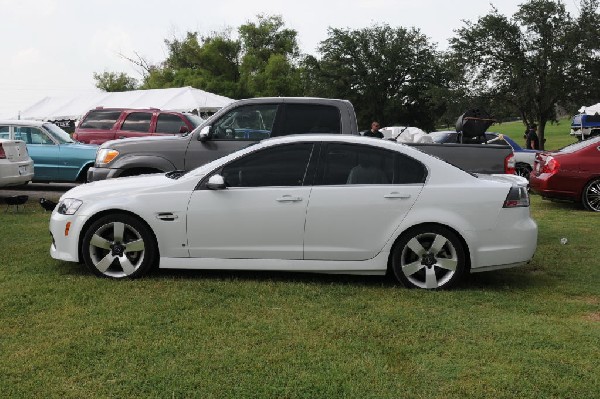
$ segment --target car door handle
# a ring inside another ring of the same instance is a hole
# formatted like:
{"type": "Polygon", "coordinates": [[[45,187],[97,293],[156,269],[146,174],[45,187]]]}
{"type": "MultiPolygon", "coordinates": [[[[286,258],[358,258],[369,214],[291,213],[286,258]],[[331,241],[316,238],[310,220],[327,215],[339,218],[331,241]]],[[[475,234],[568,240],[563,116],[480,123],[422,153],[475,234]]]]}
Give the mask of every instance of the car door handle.
{"type": "Polygon", "coordinates": [[[396,192],[392,192],[384,196],[384,198],[393,199],[407,199],[411,197],[411,195],[409,194],[404,194],[396,192]]]}
{"type": "Polygon", "coordinates": [[[284,195],[284,196],[277,198],[276,201],[281,202],[298,202],[303,200],[303,198],[289,195],[284,195]]]}

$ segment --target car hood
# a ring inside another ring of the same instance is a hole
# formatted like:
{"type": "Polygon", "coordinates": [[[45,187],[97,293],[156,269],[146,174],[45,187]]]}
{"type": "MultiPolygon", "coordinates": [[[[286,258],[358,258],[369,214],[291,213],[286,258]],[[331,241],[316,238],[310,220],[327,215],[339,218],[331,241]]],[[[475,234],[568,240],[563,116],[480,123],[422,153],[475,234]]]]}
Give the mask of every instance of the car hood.
{"type": "Polygon", "coordinates": [[[62,195],[61,200],[65,198],[74,198],[82,200],[91,199],[103,199],[109,197],[131,195],[131,193],[151,192],[159,190],[164,190],[164,187],[175,184],[176,180],[166,177],[165,174],[153,174],[151,175],[146,175],[127,177],[97,181],[98,182],[87,183],[73,188],[62,195]]]}
{"type": "Polygon", "coordinates": [[[60,145],[66,147],[70,149],[81,151],[92,151],[96,152],[98,150],[99,146],[94,144],[74,143],[64,143],[60,145]]]}
{"type": "Polygon", "coordinates": [[[174,135],[148,136],[126,138],[107,141],[101,145],[102,149],[108,147],[113,148],[120,145],[132,144],[136,145],[140,143],[149,143],[166,142],[180,140],[187,138],[188,136],[183,137],[182,134],[176,134],[174,135]]]}

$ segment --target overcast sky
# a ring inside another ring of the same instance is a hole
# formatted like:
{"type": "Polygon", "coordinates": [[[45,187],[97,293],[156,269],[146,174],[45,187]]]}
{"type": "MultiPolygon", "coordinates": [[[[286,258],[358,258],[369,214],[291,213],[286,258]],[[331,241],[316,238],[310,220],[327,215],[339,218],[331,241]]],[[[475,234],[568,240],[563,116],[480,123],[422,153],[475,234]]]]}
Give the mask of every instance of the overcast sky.
{"type": "MultiPolygon", "coordinates": [[[[235,29],[248,21],[256,21],[256,14],[282,15],[286,26],[298,32],[298,41],[303,52],[315,55],[319,42],[327,38],[327,27],[359,29],[375,24],[387,23],[391,26],[415,27],[437,44],[439,49],[445,49],[454,30],[464,25],[462,20],[474,20],[490,11],[492,3],[503,14],[512,16],[523,0],[337,0],[329,1],[219,0],[215,1],[187,0],[0,0],[0,117],[11,117],[47,96],[57,96],[95,90],[93,72],[124,72],[136,78],[141,78],[133,65],[118,54],[134,57],[135,52],[155,64],[167,58],[164,39],[181,38],[189,31],[208,33],[231,27],[235,29]]],[[[565,0],[568,10],[573,14],[577,13],[578,0],[565,0]]]]}

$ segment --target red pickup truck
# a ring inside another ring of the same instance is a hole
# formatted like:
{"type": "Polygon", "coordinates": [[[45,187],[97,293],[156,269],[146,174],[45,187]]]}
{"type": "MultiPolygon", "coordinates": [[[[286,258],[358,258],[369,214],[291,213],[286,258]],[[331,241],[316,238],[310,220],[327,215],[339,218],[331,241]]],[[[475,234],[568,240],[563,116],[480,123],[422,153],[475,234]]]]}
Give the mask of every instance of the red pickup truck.
{"type": "Polygon", "coordinates": [[[153,108],[144,109],[105,108],[99,107],[89,111],[81,120],[74,131],[73,138],[79,142],[91,144],[101,144],[110,140],[133,137],[163,135],[170,135],[190,132],[202,123],[203,119],[193,114],[162,110],[153,108]]]}

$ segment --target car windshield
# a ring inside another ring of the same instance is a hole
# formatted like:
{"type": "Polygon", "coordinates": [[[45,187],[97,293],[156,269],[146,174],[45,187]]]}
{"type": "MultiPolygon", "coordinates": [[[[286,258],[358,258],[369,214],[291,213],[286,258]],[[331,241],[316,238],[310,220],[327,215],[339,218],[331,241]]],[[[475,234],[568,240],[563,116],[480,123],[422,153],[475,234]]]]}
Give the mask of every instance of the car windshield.
{"type": "MultiPolygon", "coordinates": [[[[448,141],[453,133],[451,132],[446,132],[440,131],[442,132],[430,132],[428,135],[432,138],[433,142],[438,143],[444,143],[448,141]]],[[[452,142],[456,141],[455,138],[452,142]]],[[[454,135],[456,135],[455,132],[454,135]]]]}
{"type": "Polygon", "coordinates": [[[47,123],[43,125],[43,126],[53,138],[61,144],[71,143],[75,143],[75,141],[71,138],[69,134],[57,126],[53,124],[49,123],[47,123]]]}
{"type": "Polygon", "coordinates": [[[186,118],[191,122],[194,128],[198,127],[201,123],[202,124],[205,120],[198,116],[193,114],[185,114],[186,118]]]}

